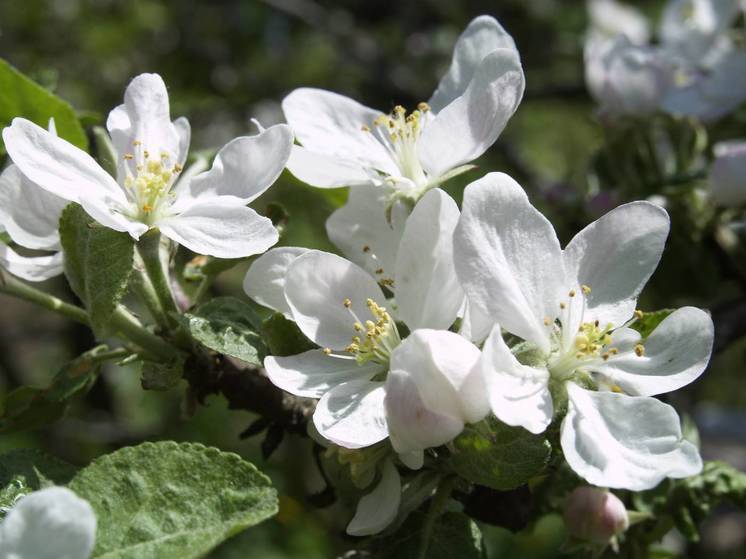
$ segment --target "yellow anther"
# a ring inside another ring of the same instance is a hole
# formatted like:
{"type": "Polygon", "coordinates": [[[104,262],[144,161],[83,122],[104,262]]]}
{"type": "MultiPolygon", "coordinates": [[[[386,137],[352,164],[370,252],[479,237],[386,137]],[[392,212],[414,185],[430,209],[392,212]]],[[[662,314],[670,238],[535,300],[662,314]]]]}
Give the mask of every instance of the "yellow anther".
{"type": "Polygon", "coordinates": [[[635,353],[638,357],[642,357],[644,354],[644,350],[645,352],[644,346],[641,344],[637,344],[634,349],[635,353]]]}
{"type": "Polygon", "coordinates": [[[611,391],[615,393],[623,394],[624,393],[622,389],[619,385],[614,385],[611,387],[611,391]]]}
{"type": "Polygon", "coordinates": [[[384,273],[384,269],[383,268],[379,268],[375,270],[375,273],[379,275],[384,273]]]}
{"type": "Polygon", "coordinates": [[[129,153],[125,153],[123,157],[126,160],[130,160],[134,159],[134,155],[129,153]]]}
{"type": "Polygon", "coordinates": [[[406,109],[402,106],[400,105],[396,105],[393,110],[394,113],[398,116],[402,116],[406,113],[406,109]]]}
{"type": "Polygon", "coordinates": [[[591,293],[591,289],[589,286],[585,285],[581,285],[581,288],[583,292],[585,295],[589,295],[591,293]]]}
{"type": "Polygon", "coordinates": [[[560,302],[559,307],[560,305],[560,309],[564,310],[566,308],[566,304],[564,302],[560,302]]]}
{"type": "Polygon", "coordinates": [[[552,322],[550,318],[549,317],[545,317],[543,321],[545,326],[550,326],[552,322]]]}
{"type": "Polygon", "coordinates": [[[178,163],[174,165],[173,170],[176,173],[180,173],[183,169],[183,167],[179,164],[178,163]]]}
{"type": "Polygon", "coordinates": [[[350,308],[352,304],[350,299],[349,298],[345,298],[343,301],[343,303],[344,307],[349,309],[350,308]]]}
{"type": "Polygon", "coordinates": [[[358,332],[361,332],[363,328],[361,323],[357,322],[355,322],[353,326],[354,330],[358,332]]]}
{"type": "Polygon", "coordinates": [[[602,354],[602,357],[605,362],[606,361],[609,359],[610,355],[609,351],[602,354]]]}
{"type": "Polygon", "coordinates": [[[323,353],[328,356],[332,354],[332,350],[328,347],[323,349],[323,353]]]}
{"type": "Polygon", "coordinates": [[[366,253],[370,252],[370,250],[371,250],[369,245],[364,245],[362,249],[363,252],[366,253]]]}
{"type": "Polygon", "coordinates": [[[571,289],[568,294],[571,298],[575,297],[576,293],[577,292],[573,289],[571,289]]]}
{"type": "Polygon", "coordinates": [[[143,143],[139,140],[135,140],[132,142],[133,146],[138,146],[142,144],[143,143]]]}
{"type": "Polygon", "coordinates": [[[392,287],[394,284],[394,280],[390,278],[383,278],[378,282],[385,286],[392,287]]]}
{"type": "Polygon", "coordinates": [[[365,125],[364,124],[361,128],[362,131],[365,132],[370,132],[371,130],[369,126],[365,125]]]}
{"type": "Polygon", "coordinates": [[[420,102],[417,106],[418,109],[423,112],[426,112],[431,110],[430,106],[425,102],[420,102]]]}
{"type": "Polygon", "coordinates": [[[640,319],[642,319],[644,315],[643,311],[642,311],[638,309],[634,311],[634,317],[639,320],[640,319]]]}
{"type": "Polygon", "coordinates": [[[588,345],[589,340],[587,336],[582,334],[577,336],[575,340],[575,344],[578,349],[585,349],[588,345]]]}
{"type": "Polygon", "coordinates": [[[142,209],[145,213],[149,213],[152,212],[153,208],[153,207],[147,204],[142,205],[142,209]]]}
{"type": "Polygon", "coordinates": [[[145,159],[148,159],[149,158],[149,154],[148,150],[144,150],[143,153],[145,159]]]}
{"type": "Polygon", "coordinates": [[[610,350],[608,350],[611,355],[615,355],[618,354],[619,351],[618,348],[614,347],[610,348],[608,349],[610,350]]]}

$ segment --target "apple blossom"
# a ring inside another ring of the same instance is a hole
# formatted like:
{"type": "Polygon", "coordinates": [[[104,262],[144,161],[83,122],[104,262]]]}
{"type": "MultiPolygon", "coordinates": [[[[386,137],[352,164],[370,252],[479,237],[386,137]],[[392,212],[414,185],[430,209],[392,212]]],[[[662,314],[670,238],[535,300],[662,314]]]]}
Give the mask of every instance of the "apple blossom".
{"type": "Polygon", "coordinates": [[[9,154],[22,173],[41,188],[64,199],[81,204],[89,214],[103,225],[119,231],[127,231],[135,240],[151,228],[157,228],[167,237],[198,253],[223,258],[241,257],[263,252],[277,242],[278,234],[271,221],[245,206],[266,190],[280,174],[289,156],[292,134],[286,125],[273,126],[255,136],[235,138],[219,151],[210,170],[179,180],[187,155],[190,138],[190,126],[185,118],[170,121],[168,93],[162,79],[157,74],[142,74],[134,79],[126,89],[123,104],[111,111],[106,123],[118,158],[117,180],[113,178],[85,152],[22,118],[17,118],[2,133],[9,154]]]}
{"type": "Polygon", "coordinates": [[[481,363],[493,413],[504,422],[537,433],[544,431],[553,418],[555,408],[567,402],[568,410],[561,427],[561,442],[566,460],[577,473],[594,485],[639,490],[649,489],[666,477],[687,477],[701,470],[701,460],[695,447],[683,438],[675,410],[651,396],[678,389],[700,376],[708,362],[713,342],[713,325],[708,313],[688,306],[669,314],[645,340],[630,325],[641,313],[635,310],[637,296],[656,267],[668,235],[669,221],[665,210],[648,202],[634,202],[618,207],[585,228],[562,250],[551,224],[530,203],[522,188],[506,174],[492,173],[466,187],[462,216],[454,236],[456,271],[471,302],[509,332],[524,339],[532,349],[523,364],[505,344],[499,327],[494,328],[483,348],[481,363]]]}
{"type": "Polygon", "coordinates": [[[590,29],[589,33],[593,40],[612,39],[620,35],[624,35],[634,44],[647,44],[650,34],[649,24],[646,17],[638,10],[630,5],[612,0],[588,0],[587,7],[590,23],[590,29]]]}
{"type": "Polygon", "coordinates": [[[709,170],[710,196],[716,204],[724,206],[737,206],[746,202],[746,141],[729,141],[716,144],[713,148],[715,158],[709,170]]]}
{"type": "Polygon", "coordinates": [[[87,559],[93,550],[96,531],[96,517],[90,504],[77,496],[70,490],[62,487],[50,487],[29,494],[20,498],[0,523],[0,559],[87,559]]]}
{"type": "Polygon", "coordinates": [[[563,516],[568,531],[573,537],[594,543],[604,545],[608,544],[615,536],[626,531],[630,524],[629,516],[623,503],[617,496],[610,492],[605,490],[587,486],[582,486],[574,489],[566,499],[563,516]]]}
{"type": "Polygon", "coordinates": [[[385,186],[391,200],[402,198],[417,200],[429,189],[470,168],[468,164],[487,150],[495,141],[516,109],[523,95],[524,77],[514,40],[495,19],[481,15],[471,22],[456,43],[450,68],[427,103],[422,103],[410,114],[399,105],[388,115],[364,106],[344,96],[320,89],[302,88],[291,92],[283,101],[283,112],[302,146],[294,146],[288,164],[289,170],[301,180],[314,186],[328,188],[375,183],[385,186]]]}

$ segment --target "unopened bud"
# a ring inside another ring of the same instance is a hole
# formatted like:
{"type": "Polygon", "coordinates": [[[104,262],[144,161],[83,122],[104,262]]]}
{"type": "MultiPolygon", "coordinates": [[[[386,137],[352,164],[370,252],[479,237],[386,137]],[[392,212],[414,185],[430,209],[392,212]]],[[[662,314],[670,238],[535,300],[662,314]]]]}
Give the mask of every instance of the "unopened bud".
{"type": "Polygon", "coordinates": [[[626,509],[621,500],[612,493],[602,489],[588,486],[583,486],[575,489],[568,497],[565,504],[564,519],[569,534],[576,538],[595,543],[604,544],[609,543],[614,536],[623,532],[629,527],[629,517],[626,509]]]}

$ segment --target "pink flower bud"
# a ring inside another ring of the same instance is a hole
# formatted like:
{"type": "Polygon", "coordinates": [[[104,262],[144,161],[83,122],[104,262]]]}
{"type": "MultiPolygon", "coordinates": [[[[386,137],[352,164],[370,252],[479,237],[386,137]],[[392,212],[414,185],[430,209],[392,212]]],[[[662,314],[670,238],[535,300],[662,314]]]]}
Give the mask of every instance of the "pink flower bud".
{"type": "Polygon", "coordinates": [[[612,493],[605,490],[588,486],[583,486],[575,489],[566,500],[564,514],[564,520],[568,531],[573,537],[583,540],[604,544],[609,542],[613,536],[625,531],[629,526],[629,518],[623,502],[612,493]]]}

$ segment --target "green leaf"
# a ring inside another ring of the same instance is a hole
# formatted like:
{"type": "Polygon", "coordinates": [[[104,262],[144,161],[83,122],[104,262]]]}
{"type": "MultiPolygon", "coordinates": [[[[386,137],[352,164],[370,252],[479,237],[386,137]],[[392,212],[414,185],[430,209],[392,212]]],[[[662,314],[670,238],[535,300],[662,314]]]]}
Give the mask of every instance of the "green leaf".
{"type": "Polygon", "coordinates": [[[125,232],[119,232],[100,226],[77,204],[69,204],[60,217],[60,236],[65,258],[65,274],[73,290],[83,302],[88,310],[91,323],[95,332],[100,335],[104,333],[112,314],[126,292],[128,282],[132,272],[134,261],[134,240],[125,232]]]}
{"type": "Polygon", "coordinates": [[[68,463],[46,454],[38,449],[19,449],[0,454],[0,519],[13,504],[22,496],[50,485],[63,485],[69,482],[75,474],[76,468],[68,463]]]}
{"type": "Polygon", "coordinates": [[[185,355],[179,352],[171,361],[167,363],[147,361],[142,362],[141,385],[144,390],[168,390],[176,386],[183,376],[184,370],[185,355]]]}
{"type": "Polygon", "coordinates": [[[107,130],[100,126],[93,126],[92,131],[97,159],[102,168],[108,172],[112,177],[116,179],[117,173],[117,162],[118,164],[117,154],[107,130]]]}
{"type": "Polygon", "coordinates": [[[206,347],[219,353],[227,355],[255,365],[261,365],[266,354],[266,348],[261,338],[256,331],[260,326],[261,322],[250,306],[246,303],[234,297],[220,297],[212,300],[193,311],[180,316],[179,318],[192,337],[206,347]]]}
{"type": "Polygon", "coordinates": [[[294,322],[289,320],[279,313],[276,313],[263,321],[261,331],[271,355],[278,356],[285,356],[294,355],[316,347],[300,330],[294,322]]]}
{"type": "MultiPolygon", "coordinates": [[[[74,110],[68,103],[59,98],[24,75],[5,61],[0,59],[0,111],[0,127],[7,127],[15,117],[22,117],[32,121],[46,129],[50,118],[54,118],[58,135],[83,150],[87,150],[88,146],[87,138],[74,110]]],[[[4,144],[0,144],[4,152],[4,144]]]]}
{"type": "Polygon", "coordinates": [[[120,559],[188,559],[202,557],[217,545],[231,536],[276,514],[278,507],[277,495],[268,478],[237,455],[190,443],[178,443],[166,441],[124,448],[96,460],[77,474],[69,486],[77,495],[88,500],[97,514],[98,526],[93,558],[120,559]]]}
{"type": "Polygon", "coordinates": [[[454,512],[446,512],[436,520],[426,554],[421,557],[422,537],[426,513],[419,511],[411,514],[407,520],[393,535],[381,538],[373,538],[368,546],[372,559],[410,559],[420,557],[427,559],[484,559],[486,555],[481,533],[476,523],[463,514],[454,512]]]}
{"type": "Polygon", "coordinates": [[[97,378],[101,363],[97,358],[99,354],[108,351],[108,346],[100,345],[84,353],[63,367],[55,376],[47,388],[39,388],[22,386],[8,393],[3,400],[0,412],[0,434],[38,428],[54,422],[62,416],[72,401],[88,392],[97,378]]]}
{"type": "Polygon", "coordinates": [[[630,327],[639,332],[643,340],[647,338],[664,319],[672,313],[676,309],[663,309],[657,311],[645,312],[642,317],[631,324],[630,327]]]}
{"type": "Polygon", "coordinates": [[[454,451],[447,463],[454,472],[471,482],[498,490],[509,490],[521,486],[542,472],[550,457],[551,446],[544,436],[533,434],[519,427],[509,427],[493,417],[481,423],[467,427],[453,442],[454,451]]]}

